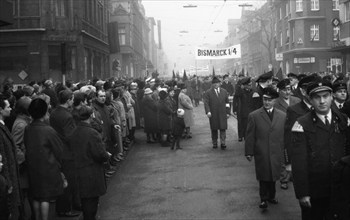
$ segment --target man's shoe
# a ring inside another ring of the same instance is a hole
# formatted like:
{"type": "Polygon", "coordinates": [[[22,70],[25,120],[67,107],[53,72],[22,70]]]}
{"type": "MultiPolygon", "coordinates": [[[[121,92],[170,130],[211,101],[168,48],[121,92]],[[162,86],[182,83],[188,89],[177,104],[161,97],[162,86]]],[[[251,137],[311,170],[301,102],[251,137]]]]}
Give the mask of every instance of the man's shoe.
{"type": "Polygon", "coordinates": [[[81,213],[82,212],[74,211],[68,211],[70,212],[60,213],[56,214],[60,217],[76,217],[80,215],[81,213]]]}
{"type": "Polygon", "coordinates": [[[266,201],[262,201],[259,206],[259,208],[263,209],[267,209],[268,207],[268,203],[266,201]]]}
{"type": "Polygon", "coordinates": [[[183,148],[179,146],[175,149],[181,149],[179,150],[183,149],[183,148]]]}
{"type": "Polygon", "coordinates": [[[288,189],[288,183],[281,183],[281,184],[280,188],[286,190],[288,189]]]}
{"type": "Polygon", "coordinates": [[[241,142],[243,141],[243,138],[239,138],[238,141],[241,142]]]}
{"type": "Polygon", "coordinates": [[[221,150],[225,150],[226,149],[226,145],[221,144],[221,150]]]}
{"type": "Polygon", "coordinates": [[[219,147],[217,145],[213,145],[214,150],[215,149],[219,147]]]}
{"type": "Polygon", "coordinates": [[[269,199],[268,202],[272,204],[278,204],[278,200],[276,199],[269,199]]]}

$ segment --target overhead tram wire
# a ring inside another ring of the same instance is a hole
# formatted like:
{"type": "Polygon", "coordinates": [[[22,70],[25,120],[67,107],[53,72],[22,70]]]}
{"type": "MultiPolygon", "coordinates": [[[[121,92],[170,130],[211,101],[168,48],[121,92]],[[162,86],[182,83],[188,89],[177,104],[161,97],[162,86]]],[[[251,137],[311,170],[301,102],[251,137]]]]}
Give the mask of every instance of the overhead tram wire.
{"type": "MultiPolygon", "coordinates": [[[[215,18],[214,19],[209,25],[206,32],[203,33],[209,33],[211,29],[212,25],[214,25],[214,24],[216,21],[218,17],[222,11],[222,10],[226,3],[226,1],[224,1],[224,2],[221,6],[221,7],[218,12],[215,18]]],[[[204,34],[203,37],[203,41],[207,36],[207,34],[204,34]]]]}

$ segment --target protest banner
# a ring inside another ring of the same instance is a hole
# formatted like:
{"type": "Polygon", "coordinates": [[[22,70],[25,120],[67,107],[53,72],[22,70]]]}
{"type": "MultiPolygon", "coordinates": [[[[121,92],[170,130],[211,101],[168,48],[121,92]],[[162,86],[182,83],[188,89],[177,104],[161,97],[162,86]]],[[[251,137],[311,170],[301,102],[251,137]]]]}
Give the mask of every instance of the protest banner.
{"type": "Polygon", "coordinates": [[[241,56],[241,49],[240,44],[238,44],[233,46],[225,48],[202,48],[198,47],[195,52],[197,61],[198,60],[213,59],[231,59],[240,58],[241,56]]]}

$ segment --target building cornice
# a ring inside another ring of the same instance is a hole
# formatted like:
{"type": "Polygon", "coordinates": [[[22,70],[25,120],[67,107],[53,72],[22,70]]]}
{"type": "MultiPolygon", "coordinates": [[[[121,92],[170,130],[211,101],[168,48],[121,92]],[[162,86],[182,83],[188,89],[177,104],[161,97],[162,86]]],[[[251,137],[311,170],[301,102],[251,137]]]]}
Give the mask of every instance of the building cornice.
{"type": "Polygon", "coordinates": [[[297,17],[291,18],[287,21],[289,22],[297,20],[315,20],[322,19],[326,19],[326,16],[306,16],[302,17],[297,17]]]}
{"type": "Polygon", "coordinates": [[[103,41],[103,40],[100,39],[96,37],[84,30],[82,30],[81,33],[89,37],[93,38],[93,39],[98,41],[106,45],[107,47],[108,45],[108,43],[103,41]]]}
{"type": "Polygon", "coordinates": [[[0,30],[0,32],[4,33],[19,32],[45,32],[46,30],[46,28],[27,28],[25,29],[6,29],[0,30]]]}
{"type": "Polygon", "coordinates": [[[319,48],[298,48],[286,51],[282,51],[279,53],[287,54],[295,52],[312,52],[323,51],[327,51],[333,49],[330,47],[323,47],[319,48]]]}

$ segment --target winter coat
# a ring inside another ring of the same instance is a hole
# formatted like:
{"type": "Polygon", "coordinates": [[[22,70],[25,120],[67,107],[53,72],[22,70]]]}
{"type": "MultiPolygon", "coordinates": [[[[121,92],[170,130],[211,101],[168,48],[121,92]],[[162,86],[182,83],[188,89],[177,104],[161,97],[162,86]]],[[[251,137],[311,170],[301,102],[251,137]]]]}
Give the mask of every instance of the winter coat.
{"type": "Polygon", "coordinates": [[[273,113],[273,117],[272,122],[263,106],[249,114],[248,118],[248,122],[245,139],[245,155],[250,155],[254,156],[255,164],[256,176],[257,180],[262,181],[277,181],[280,177],[282,162],[283,155],[282,151],[283,147],[284,128],[285,118],[285,113],[275,108],[274,107],[273,113]]]}
{"type": "Polygon", "coordinates": [[[21,188],[28,188],[28,177],[27,166],[25,162],[25,155],[26,149],[24,143],[24,132],[26,127],[30,122],[31,121],[30,117],[22,114],[18,115],[13,125],[11,133],[16,146],[16,155],[17,161],[19,168],[20,180],[20,184],[21,188]]]}
{"type": "Polygon", "coordinates": [[[71,146],[76,146],[74,149],[74,157],[76,162],[77,174],[77,179],[80,197],[83,198],[88,198],[97,197],[102,195],[106,193],[106,183],[104,175],[104,168],[103,163],[107,161],[109,157],[105,149],[101,138],[98,132],[93,129],[91,125],[84,122],[79,122],[77,127],[74,132],[70,142],[71,146]]]}
{"type": "Polygon", "coordinates": [[[277,98],[275,102],[274,107],[286,113],[287,112],[287,108],[290,106],[294,105],[301,101],[299,98],[292,96],[290,96],[289,102],[289,106],[287,102],[286,103],[282,97],[277,98]]]}
{"type": "Polygon", "coordinates": [[[167,100],[163,99],[165,100],[160,99],[158,105],[158,109],[157,113],[158,119],[158,126],[160,131],[167,131],[171,130],[171,120],[173,111],[172,111],[171,107],[167,101],[167,100]]]}
{"type": "Polygon", "coordinates": [[[125,99],[128,109],[127,107],[127,112],[128,124],[130,130],[132,127],[136,127],[136,122],[134,109],[135,101],[133,99],[131,94],[127,91],[126,90],[123,94],[123,98],[125,99]]]}
{"type": "Polygon", "coordinates": [[[349,129],[348,117],[338,111],[332,111],[332,117],[330,125],[327,126],[319,119],[314,110],[313,110],[305,115],[298,118],[292,128],[292,139],[291,156],[293,179],[294,188],[296,196],[299,199],[306,196],[317,199],[331,196],[331,184],[333,177],[332,169],[335,163],[343,157],[349,148],[349,141],[347,140],[349,129]]]}
{"type": "Polygon", "coordinates": [[[176,116],[174,119],[173,128],[173,135],[176,136],[181,136],[183,134],[185,127],[184,118],[176,116]]]}
{"type": "Polygon", "coordinates": [[[190,127],[194,125],[193,111],[193,107],[192,102],[189,96],[182,92],[180,92],[178,99],[178,108],[184,109],[185,112],[184,117],[185,125],[186,127],[190,127]]]}
{"type": "Polygon", "coordinates": [[[2,172],[3,177],[7,180],[7,186],[13,188],[11,195],[8,197],[11,207],[10,213],[15,216],[19,215],[17,207],[21,204],[20,193],[19,177],[18,168],[16,157],[15,144],[12,137],[10,132],[6,126],[0,123],[0,153],[2,156],[3,169],[2,172]]]}
{"type": "Polygon", "coordinates": [[[151,96],[147,95],[145,95],[142,101],[144,120],[145,125],[144,126],[144,131],[147,133],[154,133],[158,132],[157,119],[157,105],[155,101],[153,100],[151,96]]]}
{"type": "Polygon", "coordinates": [[[65,160],[72,160],[73,157],[71,148],[68,143],[70,137],[75,128],[75,121],[72,114],[71,113],[68,109],[61,106],[58,106],[51,112],[50,117],[50,126],[55,129],[64,144],[62,159],[65,160]]]}
{"type": "Polygon", "coordinates": [[[34,198],[51,198],[59,196],[63,193],[63,182],[61,174],[61,167],[60,163],[62,158],[63,150],[63,143],[57,132],[50,126],[38,120],[34,120],[31,124],[26,127],[24,137],[24,141],[26,148],[26,160],[28,168],[30,191],[34,198]]]}
{"type": "Polygon", "coordinates": [[[212,130],[226,130],[227,128],[227,117],[229,106],[228,94],[226,90],[224,89],[220,89],[220,91],[219,96],[218,96],[213,88],[210,88],[212,89],[207,90],[203,97],[205,110],[206,115],[209,111],[211,113],[211,117],[209,118],[211,131],[212,130]]]}

